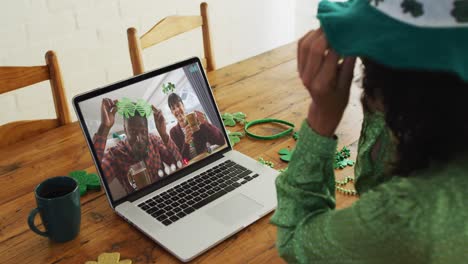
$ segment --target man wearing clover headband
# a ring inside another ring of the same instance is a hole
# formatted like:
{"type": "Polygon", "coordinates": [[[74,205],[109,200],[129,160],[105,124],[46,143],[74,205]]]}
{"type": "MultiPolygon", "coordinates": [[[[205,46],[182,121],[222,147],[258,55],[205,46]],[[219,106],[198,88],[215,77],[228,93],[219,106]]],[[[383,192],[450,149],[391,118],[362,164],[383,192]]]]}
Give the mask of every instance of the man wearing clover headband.
{"type": "Polygon", "coordinates": [[[109,180],[116,178],[128,194],[136,189],[129,183],[128,176],[131,166],[143,161],[149,174],[152,183],[160,179],[163,166],[163,162],[169,165],[177,164],[182,158],[178,149],[166,131],[165,119],[161,111],[143,100],[139,100],[134,102],[127,98],[117,101],[106,98],[102,100],[101,109],[101,123],[99,128],[93,139],[95,149],[105,177],[109,180]],[[104,153],[107,137],[111,128],[114,125],[116,112],[123,117],[124,130],[127,137],[104,153]],[[147,117],[154,116],[156,127],[160,137],[149,133],[147,117]]]}

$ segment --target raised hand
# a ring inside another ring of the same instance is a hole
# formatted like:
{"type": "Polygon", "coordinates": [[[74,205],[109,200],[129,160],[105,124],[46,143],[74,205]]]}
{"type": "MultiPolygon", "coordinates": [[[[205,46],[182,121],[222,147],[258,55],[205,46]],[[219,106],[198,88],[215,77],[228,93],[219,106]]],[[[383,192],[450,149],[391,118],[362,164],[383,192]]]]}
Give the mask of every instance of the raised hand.
{"type": "Polygon", "coordinates": [[[115,122],[115,115],[117,111],[117,105],[116,107],[117,100],[112,100],[108,98],[104,98],[102,101],[101,106],[101,124],[98,130],[98,134],[103,136],[107,136],[110,130],[114,124],[115,122]]]}
{"type": "Polygon", "coordinates": [[[349,94],[353,73],[355,58],[350,57],[344,58],[343,62],[339,64],[340,57],[336,52],[329,47],[325,35],[321,29],[307,33],[299,42],[298,47],[298,70],[303,83],[313,100],[309,110],[308,121],[310,127],[323,136],[333,136],[349,100],[349,94]]]}
{"type": "Polygon", "coordinates": [[[167,135],[166,122],[161,110],[156,108],[155,106],[152,106],[153,114],[157,130],[158,130],[158,132],[165,143],[168,141],[169,137],[168,133],[167,135]]]}

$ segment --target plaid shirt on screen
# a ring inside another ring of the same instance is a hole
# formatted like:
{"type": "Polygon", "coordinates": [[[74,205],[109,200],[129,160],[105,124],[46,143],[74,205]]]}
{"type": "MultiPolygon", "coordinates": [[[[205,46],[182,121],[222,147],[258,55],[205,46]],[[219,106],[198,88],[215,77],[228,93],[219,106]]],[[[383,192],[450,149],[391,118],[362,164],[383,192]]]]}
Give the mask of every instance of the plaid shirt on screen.
{"type": "MultiPolygon", "coordinates": [[[[107,153],[104,153],[107,139],[106,137],[95,134],[93,138],[94,145],[102,170],[107,181],[109,184],[115,177],[125,189],[126,195],[134,191],[127,178],[127,174],[131,166],[141,161],[136,159],[132,153],[130,146],[126,140],[121,141],[115,146],[110,148],[107,153]]],[[[182,157],[177,147],[169,137],[168,141],[165,145],[161,138],[149,133],[148,154],[144,160],[152,182],[157,181],[162,178],[158,176],[158,170],[164,170],[163,162],[170,166],[182,160],[182,157]]],[[[122,197],[113,197],[114,199],[118,199],[122,197]]]]}

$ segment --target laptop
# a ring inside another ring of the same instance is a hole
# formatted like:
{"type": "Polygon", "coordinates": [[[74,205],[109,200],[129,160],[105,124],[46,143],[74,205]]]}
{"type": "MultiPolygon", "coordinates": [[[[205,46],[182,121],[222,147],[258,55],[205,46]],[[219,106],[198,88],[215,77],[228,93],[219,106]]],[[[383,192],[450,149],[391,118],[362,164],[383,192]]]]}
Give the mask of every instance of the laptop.
{"type": "Polygon", "coordinates": [[[182,261],[187,262],[274,210],[277,204],[274,181],[279,172],[233,149],[199,58],[191,58],[186,60],[81,94],[73,98],[73,105],[105,190],[110,206],[121,217],[182,261]]]}

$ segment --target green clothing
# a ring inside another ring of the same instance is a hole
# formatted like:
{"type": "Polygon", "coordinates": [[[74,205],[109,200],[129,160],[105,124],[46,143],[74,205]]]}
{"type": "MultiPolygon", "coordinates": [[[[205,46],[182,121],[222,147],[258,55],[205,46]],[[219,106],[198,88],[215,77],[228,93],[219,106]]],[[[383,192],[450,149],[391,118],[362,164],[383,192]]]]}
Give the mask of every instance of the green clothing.
{"type": "MultiPolygon", "coordinates": [[[[453,0],[402,0],[398,1],[380,0],[350,0],[346,1],[322,0],[318,6],[317,15],[320,25],[326,36],[328,43],[342,57],[366,57],[391,68],[404,69],[416,69],[430,71],[450,72],[456,74],[464,81],[468,81],[468,68],[466,63],[468,56],[466,49],[468,45],[468,23],[456,23],[455,19],[444,27],[439,26],[421,25],[410,24],[406,21],[402,21],[391,14],[390,10],[402,10],[403,2],[415,4],[423,3],[428,15],[432,16],[434,21],[443,20],[450,13],[468,21],[468,3],[464,0],[457,0],[458,4],[453,0]],[[380,8],[386,6],[386,12],[380,8]],[[440,2],[445,3],[443,8],[440,2]]],[[[411,17],[407,12],[404,17],[411,17]]],[[[422,16],[414,21],[420,20],[422,16]]]]}
{"type": "Polygon", "coordinates": [[[317,134],[304,121],[300,133],[300,138],[288,169],[277,178],[278,207],[271,221],[278,229],[277,247],[281,256],[289,262],[310,263],[370,263],[374,264],[395,263],[468,263],[468,211],[466,207],[468,199],[468,156],[462,157],[447,164],[432,164],[429,168],[415,172],[411,177],[384,177],[385,165],[391,158],[393,153],[389,130],[384,126],[383,114],[366,114],[359,142],[358,158],[355,170],[357,180],[356,185],[362,197],[350,207],[342,210],[335,210],[335,186],[333,166],[333,159],[337,144],[335,139],[323,137],[317,134]],[[374,155],[375,161],[371,158],[372,148],[379,139],[381,143],[380,152],[374,155]]]}

